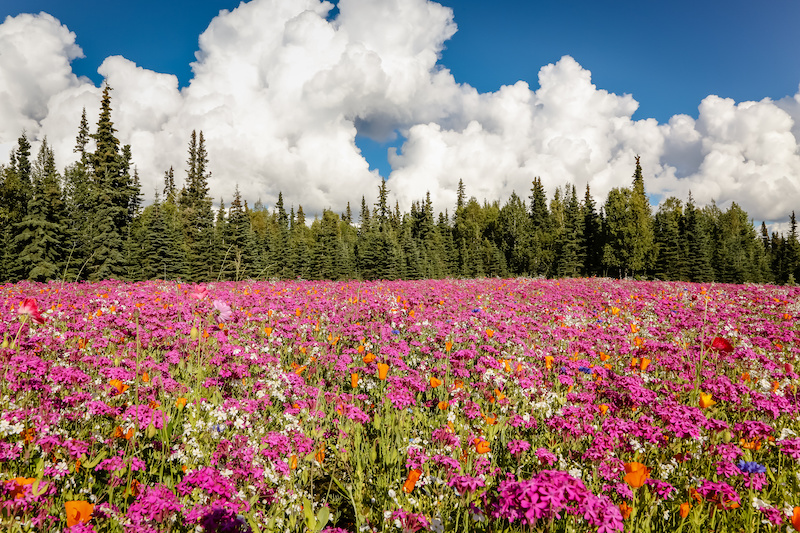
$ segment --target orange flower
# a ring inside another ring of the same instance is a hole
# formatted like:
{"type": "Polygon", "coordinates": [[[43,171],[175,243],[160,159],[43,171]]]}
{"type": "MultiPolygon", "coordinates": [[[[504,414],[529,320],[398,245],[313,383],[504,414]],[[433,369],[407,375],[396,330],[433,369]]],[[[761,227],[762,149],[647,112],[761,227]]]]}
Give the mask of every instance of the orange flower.
{"type": "Polygon", "coordinates": [[[270,336],[272,332],[272,328],[270,327],[265,327],[264,330],[264,332],[266,336],[270,336]]]}
{"type": "Polygon", "coordinates": [[[139,481],[135,479],[131,480],[130,491],[129,493],[133,496],[136,497],[141,493],[141,485],[139,481]]]}
{"type": "Polygon", "coordinates": [[[495,415],[485,415],[484,418],[485,422],[489,425],[495,425],[497,420],[497,416],[495,415]]]}
{"type": "Polygon", "coordinates": [[[488,338],[492,338],[494,334],[494,332],[492,329],[488,329],[488,327],[485,332],[488,338]]]}
{"type": "Polygon", "coordinates": [[[295,369],[295,373],[298,375],[300,375],[306,370],[307,366],[305,365],[301,366],[299,366],[295,369]]]}
{"type": "Polygon", "coordinates": [[[435,388],[443,384],[442,380],[439,379],[435,377],[431,377],[430,380],[430,384],[432,388],[435,388]]]}
{"type": "Polygon", "coordinates": [[[609,359],[609,355],[603,352],[600,352],[600,356],[599,357],[602,362],[604,362],[609,359]]]}
{"type": "Polygon", "coordinates": [[[623,503],[619,505],[620,511],[624,520],[626,520],[630,517],[633,510],[633,507],[628,506],[627,503],[623,502],[623,503]]]}
{"type": "Polygon", "coordinates": [[[599,404],[598,406],[601,416],[605,416],[607,413],[609,409],[609,406],[606,404],[599,404]]]}
{"type": "Polygon", "coordinates": [[[713,399],[712,394],[700,392],[700,398],[699,403],[700,407],[704,409],[712,406],[718,403],[713,399]]]}
{"type": "Polygon", "coordinates": [[[378,374],[378,378],[381,380],[385,380],[387,376],[389,368],[389,365],[385,363],[378,363],[377,366],[378,374]]]}
{"type": "Polygon", "coordinates": [[[649,366],[651,362],[651,359],[644,357],[641,360],[640,365],[640,369],[641,371],[645,371],[649,366]]]}
{"type": "Polygon", "coordinates": [[[414,489],[416,484],[420,477],[423,471],[416,469],[412,469],[409,473],[407,479],[402,487],[403,492],[410,494],[414,489]]]}
{"type": "Polygon", "coordinates": [[[10,496],[16,499],[20,499],[24,497],[24,493],[25,491],[24,486],[28,485],[32,485],[36,480],[33,478],[15,477],[12,481],[16,483],[16,487],[11,490],[10,496]]]}
{"type": "Polygon", "coordinates": [[[546,368],[548,369],[552,369],[554,358],[555,357],[551,356],[547,355],[549,356],[545,356],[545,360],[546,368]]]}
{"type": "Polygon", "coordinates": [[[146,383],[150,382],[150,378],[148,372],[145,371],[142,375],[142,380],[145,384],[146,383]]]}
{"type": "Polygon", "coordinates": [[[363,358],[363,363],[368,364],[372,362],[376,359],[376,357],[373,352],[368,352],[363,358]]]}
{"type": "Polygon", "coordinates": [[[443,411],[449,408],[449,402],[445,401],[439,401],[437,405],[438,409],[442,410],[443,411]]]}
{"type": "Polygon", "coordinates": [[[351,386],[352,388],[356,388],[358,384],[359,378],[359,377],[358,373],[351,373],[351,386]]]}
{"type": "Polygon", "coordinates": [[[689,502],[683,502],[680,506],[679,515],[680,513],[681,518],[686,518],[691,510],[692,506],[689,502]]]}
{"type": "Polygon", "coordinates": [[[181,410],[185,407],[187,403],[187,399],[184,397],[180,397],[176,400],[175,404],[178,409],[181,410]]]}
{"type": "Polygon", "coordinates": [[[635,489],[641,487],[649,477],[650,470],[643,464],[638,462],[629,462],[624,465],[625,471],[624,481],[630,486],[635,489]]]}
{"type": "Polygon", "coordinates": [[[488,453],[491,449],[489,444],[486,440],[479,438],[475,438],[473,441],[477,454],[483,454],[488,453]]]}
{"type": "Polygon", "coordinates": [[[91,518],[92,512],[93,514],[94,505],[84,501],[66,501],[64,505],[67,517],[67,526],[71,527],[80,523],[87,523],[91,518]]]}
{"type": "Polygon", "coordinates": [[[324,461],[325,455],[325,449],[324,444],[316,453],[314,457],[316,461],[320,463],[321,465],[324,461]]]}
{"type": "Polygon", "coordinates": [[[290,470],[291,468],[293,470],[297,468],[298,462],[298,457],[295,455],[291,455],[290,460],[290,470]]]}
{"type": "Polygon", "coordinates": [[[702,503],[703,499],[701,495],[699,493],[695,488],[689,488],[689,494],[690,498],[700,503],[702,503]]]}
{"type": "Polygon", "coordinates": [[[34,428],[26,428],[22,433],[23,439],[25,443],[31,443],[35,440],[36,432],[34,428]]]}
{"type": "Polygon", "coordinates": [[[448,353],[451,351],[453,344],[451,341],[446,341],[445,345],[445,349],[448,353]]]}
{"type": "Polygon", "coordinates": [[[800,531],[800,506],[797,506],[793,508],[793,513],[791,518],[790,521],[795,530],[800,531]]]}
{"type": "Polygon", "coordinates": [[[122,428],[119,426],[117,426],[114,431],[113,438],[125,438],[126,440],[130,440],[134,433],[134,429],[130,428],[127,432],[123,432],[122,428]]]}
{"type": "Polygon", "coordinates": [[[740,439],[740,446],[745,449],[751,450],[752,451],[756,451],[760,450],[761,446],[761,442],[759,439],[755,439],[748,441],[744,439],[740,439]]]}
{"type": "Polygon", "coordinates": [[[112,388],[116,390],[116,393],[112,392],[112,396],[115,396],[121,394],[127,390],[130,387],[121,381],[117,379],[113,379],[108,383],[112,388]]]}

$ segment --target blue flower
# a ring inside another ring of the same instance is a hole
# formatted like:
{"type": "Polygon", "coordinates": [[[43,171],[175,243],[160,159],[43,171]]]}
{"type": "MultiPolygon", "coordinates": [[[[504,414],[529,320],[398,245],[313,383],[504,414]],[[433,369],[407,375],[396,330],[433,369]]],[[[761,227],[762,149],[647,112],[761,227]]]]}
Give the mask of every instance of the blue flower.
{"type": "Polygon", "coordinates": [[[737,465],[740,470],[744,473],[753,474],[766,472],[766,467],[756,462],[751,462],[740,460],[737,465]]]}
{"type": "Polygon", "coordinates": [[[577,369],[580,371],[587,374],[591,374],[593,373],[593,369],[586,367],[582,366],[577,369]]]}

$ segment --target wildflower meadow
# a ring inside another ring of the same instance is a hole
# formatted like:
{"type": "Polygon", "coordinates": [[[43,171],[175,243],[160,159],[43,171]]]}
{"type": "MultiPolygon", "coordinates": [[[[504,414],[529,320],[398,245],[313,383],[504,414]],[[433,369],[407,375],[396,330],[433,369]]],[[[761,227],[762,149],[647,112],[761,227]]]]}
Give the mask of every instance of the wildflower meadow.
{"type": "Polygon", "coordinates": [[[0,335],[3,378],[0,393],[0,531],[139,532],[467,532],[800,531],[800,326],[800,287],[621,281],[595,278],[563,280],[503,279],[369,282],[236,282],[185,284],[175,282],[21,283],[0,286],[0,335]]]}

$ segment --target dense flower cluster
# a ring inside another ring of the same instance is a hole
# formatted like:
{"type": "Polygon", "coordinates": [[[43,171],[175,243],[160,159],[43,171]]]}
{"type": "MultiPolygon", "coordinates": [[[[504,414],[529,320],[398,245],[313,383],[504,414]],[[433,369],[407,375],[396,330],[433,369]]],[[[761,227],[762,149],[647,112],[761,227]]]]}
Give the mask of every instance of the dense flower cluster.
{"type": "Polygon", "coordinates": [[[798,391],[800,288],[590,280],[486,279],[409,282],[245,282],[196,285],[171,282],[74,284],[21,284],[0,286],[0,327],[3,379],[0,388],[0,529],[87,531],[290,531],[370,532],[534,530],[604,532],[646,529],[657,531],[755,530],[763,525],[800,528],[800,395],[798,391]]]}

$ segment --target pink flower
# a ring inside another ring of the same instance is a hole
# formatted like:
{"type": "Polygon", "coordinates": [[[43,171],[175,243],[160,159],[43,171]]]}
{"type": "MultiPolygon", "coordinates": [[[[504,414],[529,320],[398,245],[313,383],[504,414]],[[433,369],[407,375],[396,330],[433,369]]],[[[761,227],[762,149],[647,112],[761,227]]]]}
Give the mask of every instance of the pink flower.
{"type": "Polygon", "coordinates": [[[221,300],[213,300],[213,308],[220,313],[219,318],[224,322],[229,321],[233,316],[231,308],[225,303],[221,300]]]}
{"type": "Polygon", "coordinates": [[[190,297],[194,299],[201,300],[208,296],[208,289],[204,286],[197,286],[190,292],[190,297]]]}
{"type": "Polygon", "coordinates": [[[31,316],[32,319],[39,324],[44,324],[45,320],[41,315],[36,302],[34,298],[26,298],[20,306],[18,310],[19,314],[27,315],[31,316]]]}

